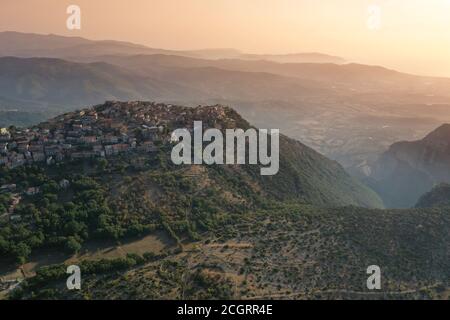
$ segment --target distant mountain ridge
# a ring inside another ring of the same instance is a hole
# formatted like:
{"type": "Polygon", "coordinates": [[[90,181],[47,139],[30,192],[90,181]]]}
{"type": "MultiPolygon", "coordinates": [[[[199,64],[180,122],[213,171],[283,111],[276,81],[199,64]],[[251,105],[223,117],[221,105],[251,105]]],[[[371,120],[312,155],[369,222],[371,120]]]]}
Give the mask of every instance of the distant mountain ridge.
{"type": "Polygon", "coordinates": [[[108,40],[90,40],[79,37],[69,37],[50,34],[49,35],[25,33],[8,31],[6,32],[0,32],[0,56],[35,57],[67,58],[100,56],[105,55],[127,55],[150,54],[168,54],[206,59],[233,59],[256,60],[266,60],[278,62],[288,62],[301,63],[305,62],[322,63],[343,63],[346,61],[339,57],[318,53],[304,53],[271,55],[257,54],[247,54],[235,49],[214,49],[192,50],[171,50],[150,48],[146,46],[122,41],[108,40]]]}
{"type": "Polygon", "coordinates": [[[28,58],[4,57],[0,60],[0,105],[5,109],[17,109],[30,112],[41,112],[48,111],[55,115],[62,112],[75,109],[87,104],[95,104],[105,100],[124,99],[147,99],[151,97],[156,100],[160,99],[173,100],[193,98],[201,94],[194,89],[154,79],[149,76],[139,76],[118,67],[102,62],[82,64],[51,58],[28,58]]]}
{"type": "Polygon", "coordinates": [[[172,67],[166,68],[155,68],[141,72],[104,62],[80,63],[53,58],[31,58],[1,57],[0,62],[0,107],[7,110],[14,109],[31,112],[50,111],[52,115],[108,100],[148,100],[185,103],[191,102],[196,105],[216,99],[254,100],[288,96],[299,98],[324,91],[305,81],[264,72],[257,73],[227,70],[211,67],[193,69],[172,67]]]}
{"type": "MultiPolygon", "coordinates": [[[[380,91],[391,90],[393,95],[398,95],[412,85],[419,90],[426,92],[424,85],[429,79],[402,74],[385,68],[351,64],[347,65],[323,64],[282,64],[268,61],[220,60],[210,60],[160,54],[154,55],[135,55],[126,57],[113,55],[83,58],[78,58],[79,62],[75,62],[56,58],[32,58],[0,57],[0,109],[19,109],[28,108],[28,112],[41,112],[43,108],[57,111],[68,110],[90,104],[95,104],[105,100],[151,100],[172,102],[191,105],[215,103],[222,101],[242,102],[270,101],[274,100],[313,104],[323,99],[334,101],[345,99],[360,99],[365,102],[380,91]],[[397,83],[398,89],[391,87],[393,82],[397,83]],[[406,81],[404,87],[400,86],[400,81],[406,81]],[[35,108],[36,104],[43,107],[35,108]]],[[[450,81],[440,80],[436,98],[447,92],[445,88],[450,88],[450,81]]],[[[264,113],[253,112],[260,117],[250,119],[255,122],[264,122],[264,113]]]]}

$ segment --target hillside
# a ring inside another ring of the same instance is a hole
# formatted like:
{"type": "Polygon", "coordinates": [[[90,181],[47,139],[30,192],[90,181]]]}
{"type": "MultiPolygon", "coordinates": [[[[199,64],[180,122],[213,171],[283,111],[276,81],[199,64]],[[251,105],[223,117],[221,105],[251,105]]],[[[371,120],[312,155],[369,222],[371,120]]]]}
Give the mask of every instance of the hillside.
{"type": "Polygon", "coordinates": [[[44,112],[59,113],[63,110],[73,110],[87,104],[94,104],[107,99],[139,99],[151,97],[156,98],[175,99],[186,98],[197,91],[193,89],[188,90],[180,85],[152,79],[151,77],[140,77],[114,66],[103,63],[80,64],[57,59],[43,58],[32,58],[26,59],[11,57],[0,58],[0,106],[11,109],[15,108],[30,112],[44,112]]]}
{"type": "Polygon", "coordinates": [[[419,200],[416,205],[417,208],[443,207],[450,207],[450,184],[443,183],[435,187],[429,192],[423,195],[419,200]]]}
{"type": "MultiPolygon", "coordinates": [[[[30,166],[19,166],[13,169],[0,168],[0,184],[10,191],[0,196],[0,207],[9,210],[0,217],[0,252],[0,291],[9,298],[129,299],[252,299],[263,298],[286,299],[319,299],[334,298],[357,299],[412,299],[447,298],[449,293],[450,217],[445,209],[373,210],[348,205],[379,206],[379,199],[348,176],[340,166],[294,140],[281,136],[279,175],[261,178],[258,166],[174,166],[169,157],[168,139],[173,128],[190,125],[194,119],[203,121],[206,126],[226,128],[249,128],[249,124],[231,108],[220,106],[190,108],[143,102],[108,102],[80,112],[63,114],[29,130],[37,143],[42,137],[50,141],[66,138],[65,130],[72,135],[83,121],[89,135],[95,133],[113,142],[115,134],[137,143],[134,151],[124,151],[124,141],[119,142],[123,151],[105,158],[93,156],[94,147],[81,135],[82,145],[72,139],[73,150],[64,155],[69,158],[47,166],[37,162],[30,166]],[[76,293],[65,290],[65,264],[79,264],[83,271],[83,290],[76,293]],[[383,291],[371,292],[366,289],[366,267],[379,264],[383,271],[383,291]],[[149,131],[142,123],[157,126],[149,131]],[[22,267],[19,272],[14,261],[22,267]],[[25,281],[16,286],[23,276],[25,281]]],[[[11,132],[12,140],[19,133],[11,132]]]]}
{"type": "MultiPolygon", "coordinates": [[[[11,131],[1,137],[3,141],[7,140],[7,145],[3,147],[1,160],[3,164],[0,181],[7,193],[23,197],[22,204],[3,214],[7,226],[11,220],[27,221],[14,226],[22,230],[15,232],[7,228],[0,232],[6,242],[3,248],[8,254],[20,260],[29,255],[16,252],[16,245],[25,241],[29,249],[45,244],[66,245],[70,237],[77,235],[79,241],[94,234],[124,235],[137,225],[173,228],[194,234],[196,229],[207,226],[204,209],[211,213],[228,212],[240,212],[260,207],[271,201],[293,201],[325,207],[351,205],[370,207],[382,207],[381,201],[376,194],[353,179],[338,165],[298,142],[284,136],[280,136],[280,170],[276,176],[260,176],[260,167],[255,165],[211,166],[175,166],[170,159],[170,135],[174,128],[192,128],[194,120],[203,121],[204,127],[239,128],[247,129],[251,126],[231,108],[219,106],[190,108],[143,102],[108,102],[93,108],[59,116],[27,131],[11,131]],[[97,203],[99,212],[112,216],[101,223],[107,223],[108,228],[100,232],[98,222],[90,221],[88,227],[77,227],[70,231],[58,230],[44,223],[41,232],[45,231],[40,241],[31,240],[34,236],[25,227],[34,225],[37,217],[27,212],[44,212],[57,205],[56,216],[66,214],[70,203],[81,209],[89,202],[86,198],[83,202],[83,194],[97,203]],[[182,227],[186,222],[186,206],[193,211],[192,224],[182,227]],[[73,187],[66,190],[59,185],[69,177],[73,187]],[[48,226],[54,235],[48,238],[48,226]],[[138,212],[149,212],[143,216],[138,212]],[[51,166],[42,167],[45,162],[51,166]]],[[[4,208],[10,207],[6,202],[4,208]]]]}
{"type": "Polygon", "coordinates": [[[409,142],[399,142],[392,145],[386,153],[381,156],[379,160],[375,163],[371,177],[374,179],[373,186],[385,200],[386,206],[403,207],[409,207],[413,206],[423,194],[431,190],[431,188],[437,184],[446,182],[450,182],[450,125],[446,124],[436,129],[421,140],[409,142]]]}
{"type": "Polygon", "coordinates": [[[232,299],[352,299],[362,300],[389,299],[448,299],[450,295],[449,270],[450,241],[449,237],[450,223],[448,212],[441,210],[377,211],[352,208],[321,210],[306,206],[275,206],[265,211],[236,215],[224,220],[202,237],[200,241],[183,243],[182,249],[159,237],[140,242],[138,249],[127,243],[97,248],[101,255],[84,252],[75,257],[68,257],[66,262],[40,269],[35,277],[29,279],[9,296],[14,299],[232,299]],[[66,265],[76,263],[84,270],[82,291],[69,291],[65,289],[66,265]],[[380,265],[382,272],[382,291],[368,291],[366,285],[366,267],[375,264],[380,265]]]}

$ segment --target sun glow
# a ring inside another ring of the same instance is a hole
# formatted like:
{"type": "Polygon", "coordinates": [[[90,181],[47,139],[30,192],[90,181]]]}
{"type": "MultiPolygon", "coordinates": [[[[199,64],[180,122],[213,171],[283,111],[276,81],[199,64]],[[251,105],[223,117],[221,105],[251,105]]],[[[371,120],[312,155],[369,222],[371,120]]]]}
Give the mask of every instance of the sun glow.
{"type": "Polygon", "coordinates": [[[136,0],[131,3],[120,0],[76,0],[83,13],[83,28],[79,30],[67,30],[65,23],[66,8],[74,1],[31,0],[20,2],[9,0],[3,0],[0,15],[0,31],[10,30],[26,32],[47,33],[80,36],[96,39],[110,39],[130,41],[154,47],[171,49],[234,48],[256,53],[283,53],[315,51],[338,55],[356,62],[381,65],[413,73],[450,76],[450,0],[444,0],[293,0],[186,0],[136,0]]]}

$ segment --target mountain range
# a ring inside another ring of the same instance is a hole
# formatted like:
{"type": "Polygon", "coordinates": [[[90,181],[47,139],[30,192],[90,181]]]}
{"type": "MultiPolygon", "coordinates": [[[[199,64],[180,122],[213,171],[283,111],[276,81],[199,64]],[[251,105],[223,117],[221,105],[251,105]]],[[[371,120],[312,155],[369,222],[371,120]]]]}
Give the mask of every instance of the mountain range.
{"type": "Polygon", "coordinates": [[[286,135],[295,138],[341,164],[350,172],[358,177],[367,175],[367,171],[379,155],[395,142],[422,136],[444,122],[450,121],[449,103],[450,81],[445,78],[423,77],[401,73],[381,67],[349,63],[340,58],[321,54],[265,55],[249,55],[234,49],[212,49],[188,51],[163,50],[119,41],[97,41],[74,37],[1,32],[0,37],[0,120],[0,126],[34,124],[50,116],[109,100],[151,100],[193,106],[218,103],[232,106],[257,127],[278,127],[286,135]]]}
{"type": "Polygon", "coordinates": [[[68,37],[50,34],[51,35],[21,33],[19,32],[5,31],[7,32],[0,32],[0,56],[33,57],[64,58],[70,60],[74,58],[99,56],[110,55],[129,56],[134,55],[147,55],[160,54],[181,56],[206,59],[230,59],[253,60],[266,60],[284,63],[302,63],[306,62],[323,63],[343,63],[346,61],[339,57],[318,53],[307,53],[281,54],[277,55],[273,54],[254,54],[244,53],[235,49],[213,49],[191,50],[175,50],[157,49],[128,42],[107,40],[100,41],[90,40],[79,37],[68,37]]]}

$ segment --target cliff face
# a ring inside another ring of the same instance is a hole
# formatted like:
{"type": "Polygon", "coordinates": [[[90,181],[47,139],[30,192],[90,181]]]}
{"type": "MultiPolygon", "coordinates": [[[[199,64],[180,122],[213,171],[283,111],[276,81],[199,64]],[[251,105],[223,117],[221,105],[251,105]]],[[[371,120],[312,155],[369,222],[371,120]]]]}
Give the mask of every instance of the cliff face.
{"type": "Polygon", "coordinates": [[[377,190],[384,200],[387,206],[392,207],[410,207],[414,205],[419,197],[431,189],[434,185],[445,182],[450,182],[450,125],[446,123],[428,135],[422,140],[410,142],[399,142],[392,145],[386,153],[381,156],[374,166],[372,176],[374,188],[377,190]]]}
{"type": "Polygon", "coordinates": [[[443,183],[435,187],[429,192],[425,194],[421,197],[416,205],[417,208],[443,207],[450,207],[450,184],[443,183]]]}

